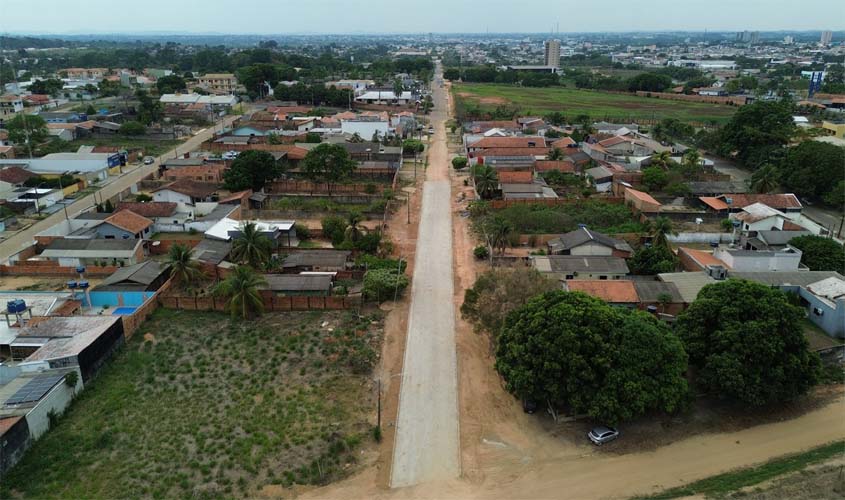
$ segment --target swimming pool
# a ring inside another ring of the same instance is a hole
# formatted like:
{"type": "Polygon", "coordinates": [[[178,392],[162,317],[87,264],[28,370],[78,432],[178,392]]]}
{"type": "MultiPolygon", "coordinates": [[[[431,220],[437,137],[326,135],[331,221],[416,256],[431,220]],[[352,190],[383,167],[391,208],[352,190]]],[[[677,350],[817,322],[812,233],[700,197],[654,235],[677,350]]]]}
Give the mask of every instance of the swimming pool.
{"type": "Polygon", "coordinates": [[[130,315],[134,313],[136,311],[137,307],[131,306],[121,306],[123,307],[118,307],[113,310],[112,315],[130,315]]]}

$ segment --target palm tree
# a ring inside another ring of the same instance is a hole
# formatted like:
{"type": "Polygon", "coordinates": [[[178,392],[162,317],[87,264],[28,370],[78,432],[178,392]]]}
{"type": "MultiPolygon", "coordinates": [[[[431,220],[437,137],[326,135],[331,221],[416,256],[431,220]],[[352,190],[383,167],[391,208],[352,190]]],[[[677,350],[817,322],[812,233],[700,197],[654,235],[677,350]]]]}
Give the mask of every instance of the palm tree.
{"type": "Polygon", "coordinates": [[[357,131],[350,138],[348,142],[353,143],[359,143],[364,142],[364,140],[357,131]]]}
{"type": "Polygon", "coordinates": [[[661,152],[654,153],[651,157],[651,165],[657,166],[667,171],[672,162],[671,157],[671,151],[659,151],[661,152]]]}
{"type": "Polygon", "coordinates": [[[240,236],[234,240],[232,247],[232,256],[235,262],[248,265],[256,269],[263,268],[269,260],[272,250],[272,242],[257,229],[257,225],[252,222],[247,222],[242,225],[240,231],[240,236]]]}
{"type": "Polygon", "coordinates": [[[693,168],[694,167],[696,168],[701,166],[702,162],[701,156],[697,150],[693,149],[689,149],[683,156],[683,162],[684,166],[693,168]]]}
{"type": "Polygon", "coordinates": [[[496,216],[489,220],[486,229],[487,237],[490,243],[490,246],[499,251],[500,254],[504,254],[506,248],[509,243],[511,234],[513,233],[514,228],[510,221],[500,216],[496,216]]]}
{"type": "Polygon", "coordinates": [[[482,165],[475,169],[473,179],[477,190],[482,198],[490,198],[498,186],[498,179],[495,170],[491,167],[482,165]]]}
{"type": "Polygon", "coordinates": [[[777,189],[779,185],[779,174],[773,165],[769,164],[765,164],[752,175],[750,184],[754,192],[764,194],[769,193],[777,189]]]}
{"type": "Polygon", "coordinates": [[[365,230],[360,224],[363,218],[361,214],[358,212],[353,211],[348,214],[347,219],[347,225],[344,232],[344,240],[353,243],[358,242],[361,236],[364,234],[365,230]]]}
{"type": "Polygon", "coordinates": [[[404,90],[404,86],[401,80],[397,78],[397,79],[394,80],[393,85],[393,91],[397,101],[398,102],[404,90]]]}
{"type": "Polygon", "coordinates": [[[259,291],[259,287],[267,283],[265,279],[248,266],[237,266],[228,276],[215,287],[214,294],[228,299],[226,306],[233,317],[240,315],[243,320],[263,312],[264,303],[259,291]]]}
{"type": "Polygon", "coordinates": [[[564,152],[559,148],[556,147],[552,149],[548,155],[548,159],[551,160],[556,161],[563,160],[565,156],[564,152]]]}
{"type": "Polygon", "coordinates": [[[171,273],[175,280],[184,287],[189,288],[199,280],[203,275],[198,263],[191,258],[192,251],[191,247],[178,242],[169,248],[167,256],[167,263],[171,268],[171,273]]]}
{"type": "Polygon", "coordinates": [[[668,240],[668,235],[674,235],[678,234],[673,229],[671,221],[665,217],[658,217],[650,224],[650,228],[652,239],[652,244],[655,246],[662,247],[671,250],[671,247],[668,240]]]}

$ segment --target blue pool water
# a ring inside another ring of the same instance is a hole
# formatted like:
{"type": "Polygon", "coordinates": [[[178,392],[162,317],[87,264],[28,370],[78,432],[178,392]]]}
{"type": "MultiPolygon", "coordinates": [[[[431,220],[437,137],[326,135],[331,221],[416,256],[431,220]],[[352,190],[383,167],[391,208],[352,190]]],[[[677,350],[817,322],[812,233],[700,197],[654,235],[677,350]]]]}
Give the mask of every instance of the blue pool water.
{"type": "Polygon", "coordinates": [[[129,307],[125,306],[123,307],[119,307],[114,309],[112,313],[112,315],[130,315],[134,313],[136,311],[137,307],[129,307]]]}

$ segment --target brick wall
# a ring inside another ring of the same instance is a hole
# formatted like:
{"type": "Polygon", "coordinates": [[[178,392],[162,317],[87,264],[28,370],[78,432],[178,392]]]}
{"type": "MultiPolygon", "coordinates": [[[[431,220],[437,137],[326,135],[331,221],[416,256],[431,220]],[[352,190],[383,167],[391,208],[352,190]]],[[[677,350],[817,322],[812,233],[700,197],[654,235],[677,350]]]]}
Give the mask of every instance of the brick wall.
{"type": "MultiPolygon", "coordinates": [[[[526,199],[504,200],[493,200],[489,203],[492,208],[497,209],[518,205],[560,206],[582,203],[587,200],[563,198],[555,199],[526,199]]],[[[616,197],[594,197],[593,200],[599,200],[606,203],[613,204],[624,204],[624,198],[616,197]]]]}
{"type": "Polygon", "coordinates": [[[162,255],[167,254],[172,245],[179,244],[187,245],[192,248],[196,246],[202,240],[198,239],[189,239],[184,239],[155,240],[160,244],[149,246],[151,255],[162,255]]]}
{"type": "Polygon", "coordinates": [[[641,91],[635,92],[639,96],[681,101],[696,102],[741,106],[746,104],[747,100],[746,96],[713,96],[691,95],[641,91]]]}
{"type": "MultiPolygon", "coordinates": [[[[79,277],[75,267],[61,267],[57,261],[31,261],[24,263],[19,263],[15,265],[0,265],[0,275],[13,276],[43,276],[66,277],[79,277]]],[[[86,266],[86,275],[94,277],[104,277],[109,276],[119,269],[119,267],[113,266],[86,266]]]]}
{"type": "MultiPolygon", "coordinates": [[[[339,296],[300,296],[280,297],[262,293],[265,312],[320,310],[337,310],[350,309],[362,306],[362,301],[359,297],[339,296]]],[[[160,295],[157,300],[163,307],[173,309],[209,311],[226,311],[227,300],[214,297],[204,297],[160,295]]]]}
{"type": "MultiPolygon", "coordinates": [[[[328,185],[324,183],[316,183],[309,181],[284,180],[269,183],[266,189],[268,193],[304,193],[327,194],[329,193],[328,185]]],[[[350,184],[333,184],[331,187],[331,194],[347,193],[365,194],[368,183],[352,183],[350,184]]],[[[380,194],[389,186],[379,183],[372,183],[370,187],[375,187],[375,194],[380,194]]]]}

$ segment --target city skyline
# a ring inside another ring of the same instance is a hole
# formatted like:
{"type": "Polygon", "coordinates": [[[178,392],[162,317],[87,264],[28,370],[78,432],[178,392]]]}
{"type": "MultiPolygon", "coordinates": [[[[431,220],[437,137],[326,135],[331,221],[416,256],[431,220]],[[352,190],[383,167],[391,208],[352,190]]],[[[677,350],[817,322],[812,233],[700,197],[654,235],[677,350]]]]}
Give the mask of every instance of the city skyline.
{"type": "Polygon", "coordinates": [[[358,6],[335,0],[320,0],[306,4],[268,5],[260,9],[237,11],[221,19],[221,10],[229,5],[221,1],[205,1],[201,7],[189,4],[175,4],[159,0],[121,6],[121,19],[133,19],[133,26],[110,27],[115,20],[113,3],[102,0],[89,0],[85,9],[67,9],[58,0],[44,0],[36,11],[27,0],[4,0],[4,21],[0,21],[0,33],[109,34],[181,33],[190,34],[342,34],[485,33],[552,33],[559,27],[559,33],[671,31],[794,31],[843,30],[845,17],[830,15],[841,8],[836,0],[811,0],[799,16],[783,1],[750,0],[738,4],[725,0],[714,0],[708,9],[697,11],[693,17],[684,5],[666,0],[644,2],[642,8],[632,9],[630,3],[619,0],[610,0],[594,6],[572,1],[538,0],[531,10],[502,0],[490,0],[481,11],[475,3],[433,0],[409,16],[408,11],[383,0],[377,0],[358,6]],[[539,10],[545,13],[539,19],[535,14],[539,10]],[[729,21],[724,14],[726,9],[730,9],[729,21]],[[650,15],[656,11],[662,12],[661,16],[650,15]]]}

